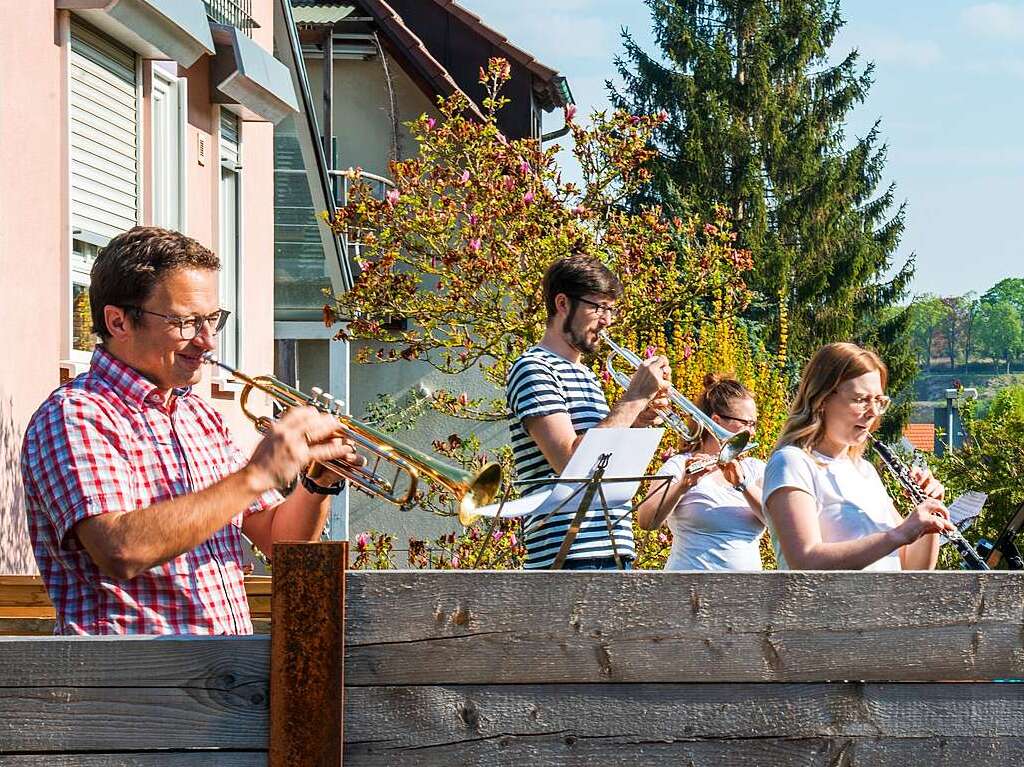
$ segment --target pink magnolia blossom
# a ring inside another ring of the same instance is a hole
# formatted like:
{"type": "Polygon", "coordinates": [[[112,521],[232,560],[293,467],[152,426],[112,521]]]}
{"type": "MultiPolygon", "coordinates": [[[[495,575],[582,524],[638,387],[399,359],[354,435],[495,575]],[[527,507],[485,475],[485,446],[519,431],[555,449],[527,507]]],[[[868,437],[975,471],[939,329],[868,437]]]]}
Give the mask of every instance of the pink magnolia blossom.
{"type": "Polygon", "coordinates": [[[392,207],[398,202],[400,197],[400,193],[396,189],[392,189],[387,192],[386,197],[386,201],[389,206],[392,207]]]}
{"type": "Polygon", "coordinates": [[[468,169],[464,170],[460,177],[460,182],[463,184],[467,184],[469,181],[471,176],[468,169]]]}
{"type": "Polygon", "coordinates": [[[522,174],[526,175],[530,172],[531,168],[530,164],[525,159],[521,159],[519,167],[522,174]]]}
{"type": "Polygon", "coordinates": [[[471,226],[475,226],[479,221],[479,217],[475,214],[471,214],[469,218],[469,222],[471,226]]]}
{"type": "Polygon", "coordinates": [[[607,383],[611,382],[612,378],[611,373],[607,370],[601,370],[601,377],[604,382],[607,383]]]}
{"type": "Polygon", "coordinates": [[[457,555],[453,555],[452,559],[451,560],[451,566],[454,568],[458,568],[460,563],[460,559],[457,555]]]}
{"type": "Polygon", "coordinates": [[[509,539],[510,545],[514,547],[515,546],[516,546],[518,541],[517,536],[513,533],[510,532],[509,539]]]}
{"type": "Polygon", "coordinates": [[[532,202],[534,198],[534,194],[532,191],[528,191],[523,197],[523,203],[528,204],[532,202]]]}
{"type": "Polygon", "coordinates": [[[468,392],[462,392],[457,399],[458,403],[463,406],[468,405],[469,401],[468,392]]]}
{"type": "Polygon", "coordinates": [[[427,129],[431,131],[434,127],[436,123],[435,119],[433,117],[429,117],[427,120],[427,129]]]}
{"type": "Polygon", "coordinates": [[[369,544],[370,536],[365,532],[361,532],[357,537],[357,549],[361,551],[366,549],[369,544]]]}
{"type": "Polygon", "coordinates": [[[648,345],[645,349],[644,353],[644,357],[648,359],[654,356],[656,352],[656,348],[652,345],[648,345]]]}
{"type": "Polygon", "coordinates": [[[474,238],[469,240],[468,245],[469,249],[474,252],[478,252],[481,246],[481,242],[480,238],[474,238]]]}
{"type": "Polygon", "coordinates": [[[577,111],[577,108],[575,104],[568,104],[565,108],[565,121],[570,122],[572,121],[577,111]]]}

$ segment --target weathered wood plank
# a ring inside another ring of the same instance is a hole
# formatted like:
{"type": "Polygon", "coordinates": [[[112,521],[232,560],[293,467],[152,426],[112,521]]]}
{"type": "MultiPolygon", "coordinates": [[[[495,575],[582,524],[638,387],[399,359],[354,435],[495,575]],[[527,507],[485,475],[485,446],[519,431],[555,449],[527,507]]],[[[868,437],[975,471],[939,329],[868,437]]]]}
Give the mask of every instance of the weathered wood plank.
{"type": "Polygon", "coordinates": [[[266,681],[217,690],[204,685],[175,687],[41,687],[12,688],[0,691],[0,748],[7,752],[33,752],[104,751],[116,748],[130,750],[179,749],[213,749],[218,748],[258,750],[267,748],[269,697],[266,681]]]}
{"type": "Polygon", "coordinates": [[[647,742],[642,739],[576,739],[570,735],[553,734],[536,740],[506,736],[496,742],[470,742],[456,746],[428,747],[418,751],[383,753],[357,744],[347,745],[345,756],[348,767],[447,767],[451,765],[493,765],[497,767],[592,767],[596,765],[684,765],[688,767],[878,767],[962,767],[974,764],[1018,765],[1024,757],[1023,739],[960,738],[951,740],[941,737],[911,740],[856,738],[747,738],[718,741],[647,742]]]}
{"type": "Polygon", "coordinates": [[[493,737],[512,732],[525,737],[570,729],[578,736],[591,738],[629,735],[657,740],[717,739],[751,737],[906,737],[958,736],[1015,737],[1024,732],[1024,686],[1018,684],[976,683],[837,683],[779,684],[549,685],[447,686],[348,688],[346,716],[348,741],[372,740],[407,747],[493,737]]]}
{"type": "Polygon", "coordinates": [[[268,681],[270,642],[267,636],[235,637],[51,637],[0,637],[0,688],[37,687],[74,687],[97,686],[130,688],[147,687],[207,686],[216,689],[229,689],[235,686],[268,681]]]}
{"type": "Polygon", "coordinates": [[[1024,678],[1024,579],[1013,573],[752,573],[434,572],[400,571],[383,573],[349,572],[346,685],[463,683],[710,682],[813,681],[850,679],[916,681],[1024,678]]]}
{"type": "Polygon", "coordinates": [[[269,723],[269,637],[238,638],[134,637],[0,639],[0,752],[109,751],[112,747],[127,750],[202,748],[211,749],[266,750],[269,723]]]}
{"type": "Polygon", "coordinates": [[[227,751],[200,751],[172,752],[162,751],[157,753],[24,754],[0,756],[0,767],[267,767],[266,751],[231,752],[227,751]]]}
{"type": "Polygon", "coordinates": [[[871,764],[959,764],[967,752],[960,741],[968,738],[978,753],[1024,756],[1024,688],[1011,684],[834,684],[547,685],[351,688],[346,693],[346,758],[349,764],[522,764],[669,763],[802,765],[871,764]]]}
{"type": "MultiPolygon", "coordinates": [[[[55,618],[54,609],[40,577],[19,575],[0,575],[0,618],[55,618]]],[[[271,576],[247,576],[245,580],[246,593],[249,599],[250,611],[254,619],[270,619],[270,600],[272,589],[271,576]]]]}

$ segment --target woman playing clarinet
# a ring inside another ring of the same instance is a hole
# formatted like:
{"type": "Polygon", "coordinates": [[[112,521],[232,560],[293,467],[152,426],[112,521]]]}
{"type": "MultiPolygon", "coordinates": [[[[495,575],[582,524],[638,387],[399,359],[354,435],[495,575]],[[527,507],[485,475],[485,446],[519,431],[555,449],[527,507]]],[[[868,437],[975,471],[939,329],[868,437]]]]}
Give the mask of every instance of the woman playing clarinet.
{"type": "Polygon", "coordinates": [[[934,569],[938,557],[939,533],[955,530],[941,501],[945,489],[926,469],[914,468],[910,477],[921,487],[925,498],[906,519],[899,516],[874,466],[863,457],[871,432],[876,429],[891,400],[884,394],[888,368],[874,352],[851,343],[833,343],[818,350],[805,367],[796,396],[776,448],[767,464],[763,490],[763,501],[780,569],[829,569],[912,570],[934,569]]]}

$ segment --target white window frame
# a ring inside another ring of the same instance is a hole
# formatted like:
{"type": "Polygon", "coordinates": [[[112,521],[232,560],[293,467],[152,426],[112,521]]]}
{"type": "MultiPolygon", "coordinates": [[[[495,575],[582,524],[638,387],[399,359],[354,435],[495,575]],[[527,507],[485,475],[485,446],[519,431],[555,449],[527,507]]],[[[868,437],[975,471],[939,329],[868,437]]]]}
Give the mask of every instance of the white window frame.
{"type": "MultiPolygon", "coordinates": [[[[279,321],[274,323],[274,340],[326,340],[328,344],[329,376],[329,392],[338,400],[342,401],[342,412],[350,414],[350,343],[336,339],[337,328],[327,327],[321,322],[279,321]]],[[[332,540],[348,540],[349,530],[349,486],[341,493],[331,498],[330,527],[332,540]]],[[[301,389],[304,384],[299,380],[298,384],[301,389]]]]}
{"type": "MultiPolygon", "coordinates": [[[[90,288],[92,259],[82,259],[76,252],[76,241],[104,248],[110,239],[95,232],[75,229],[72,225],[72,170],[71,153],[72,149],[71,84],[72,51],[71,47],[72,27],[69,16],[61,23],[61,40],[65,53],[63,70],[65,129],[65,164],[67,171],[65,180],[66,200],[64,215],[65,224],[70,232],[66,257],[66,276],[63,282],[63,323],[60,366],[73,376],[88,369],[93,352],[74,349],[74,320],[73,305],[75,284],[90,288]]],[[[143,65],[140,57],[134,54],[135,70],[136,147],[136,225],[140,219],[144,194],[142,122],[143,102],[143,65]]]]}
{"type": "Polygon", "coordinates": [[[187,188],[186,147],[188,99],[187,79],[175,76],[155,61],[151,63],[152,87],[152,169],[153,187],[151,195],[152,211],[151,221],[155,225],[183,232],[187,230],[187,188]]]}
{"type": "MultiPolygon", "coordinates": [[[[221,134],[221,116],[217,116],[219,157],[218,172],[218,255],[221,261],[220,284],[220,307],[231,310],[232,314],[219,339],[218,352],[225,362],[237,368],[244,368],[243,345],[244,312],[242,308],[243,282],[241,265],[244,225],[242,201],[243,197],[243,178],[241,161],[243,138],[243,122],[238,118],[238,142],[233,147],[221,134]],[[233,247],[226,241],[225,222],[225,212],[227,204],[233,204],[235,232],[233,247]],[[224,196],[224,173],[234,176],[234,199],[229,201],[224,196]],[[225,346],[225,341],[233,337],[233,346],[225,346]]],[[[222,368],[215,368],[215,380],[226,381],[231,377],[222,368]]]]}

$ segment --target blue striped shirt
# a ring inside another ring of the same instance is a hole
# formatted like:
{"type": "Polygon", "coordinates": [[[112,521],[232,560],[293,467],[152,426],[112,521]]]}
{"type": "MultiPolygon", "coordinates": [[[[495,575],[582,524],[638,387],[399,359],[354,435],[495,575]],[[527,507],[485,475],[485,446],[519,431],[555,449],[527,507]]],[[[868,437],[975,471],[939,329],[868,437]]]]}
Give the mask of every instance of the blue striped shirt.
{"type": "MultiPolygon", "coordinates": [[[[506,386],[507,402],[512,415],[510,426],[511,442],[518,478],[523,481],[555,477],[555,472],[523,425],[523,419],[560,413],[568,413],[575,433],[580,434],[600,423],[610,412],[600,384],[591,370],[581,364],[574,363],[540,346],[533,346],[517,359],[510,369],[506,386]]],[[[542,515],[528,516],[523,521],[524,544],[527,550],[525,569],[547,568],[553,563],[575,513],[568,510],[546,517],[542,515]]],[[[568,554],[569,559],[614,556],[604,511],[595,499],[568,554]]],[[[625,507],[608,511],[614,530],[615,550],[623,557],[634,557],[631,516],[625,507]]],[[[525,487],[524,494],[547,488],[551,485],[533,485],[525,487]]]]}

